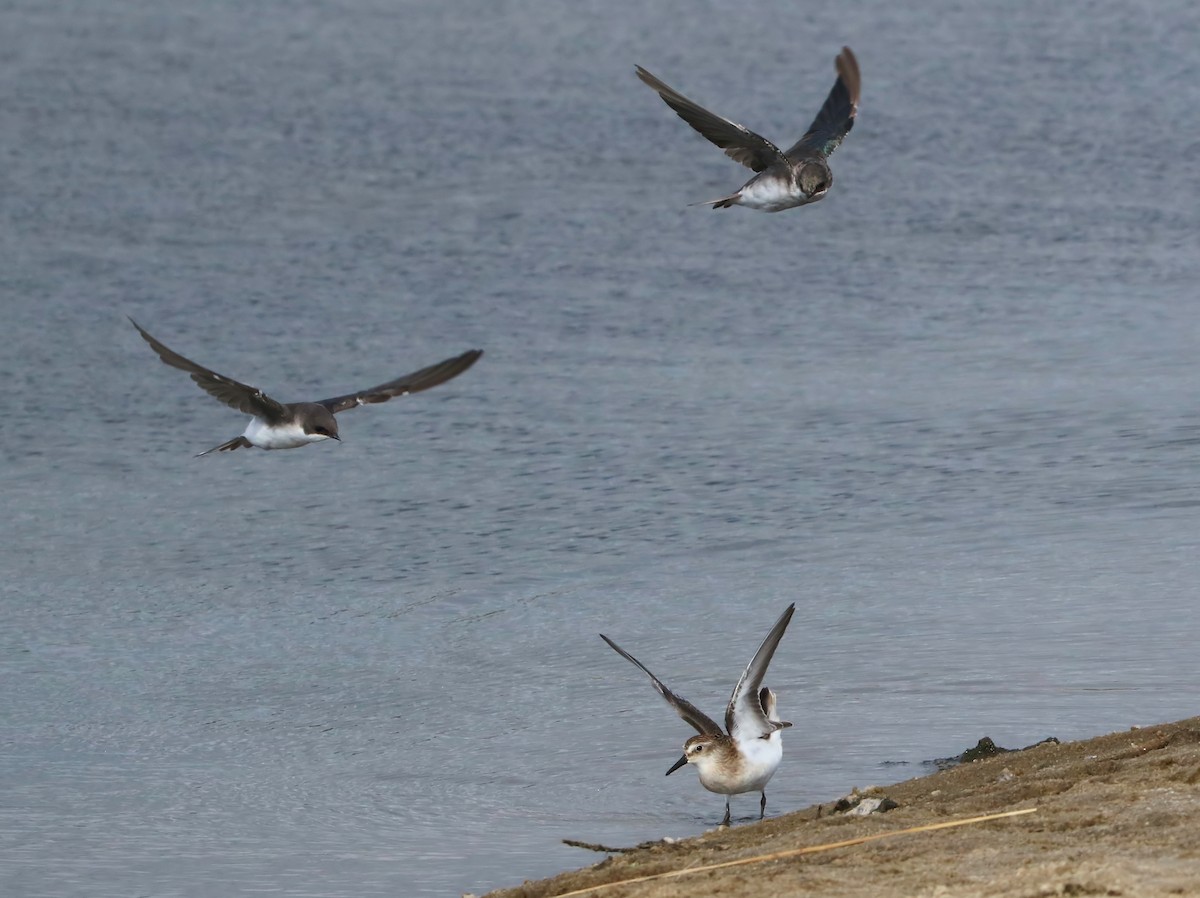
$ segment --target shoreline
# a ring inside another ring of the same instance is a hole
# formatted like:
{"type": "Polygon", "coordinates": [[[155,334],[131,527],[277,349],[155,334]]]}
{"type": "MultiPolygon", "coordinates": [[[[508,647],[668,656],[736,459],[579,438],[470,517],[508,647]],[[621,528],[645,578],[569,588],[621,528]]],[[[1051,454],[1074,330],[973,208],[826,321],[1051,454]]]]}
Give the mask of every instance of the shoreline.
{"type": "Polygon", "coordinates": [[[741,898],[808,893],[854,898],[931,898],[1012,896],[1022,898],[1063,895],[1176,896],[1200,892],[1200,716],[1168,724],[1137,728],[1064,744],[1044,743],[938,771],[865,793],[897,802],[895,809],[862,817],[830,812],[835,800],[765,821],[710,831],[682,841],[654,844],[613,855],[591,866],[488,893],[484,898],[555,898],[570,893],[607,898],[669,898],[713,894],[741,898]],[[1025,815],[947,826],[962,820],[1032,809],[1025,815]]]}

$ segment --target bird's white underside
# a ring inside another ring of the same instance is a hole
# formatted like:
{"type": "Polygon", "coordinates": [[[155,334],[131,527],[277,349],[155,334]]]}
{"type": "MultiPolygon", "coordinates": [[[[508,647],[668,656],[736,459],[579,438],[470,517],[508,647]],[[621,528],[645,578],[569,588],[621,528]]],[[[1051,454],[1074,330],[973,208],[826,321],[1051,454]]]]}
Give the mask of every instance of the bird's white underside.
{"type": "Polygon", "coordinates": [[[700,754],[691,760],[697,768],[701,784],[708,790],[716,793],[729,795],[747,792],[762,791],[780,765],[782,758],[781,731],[776,731],[768,739],[757,738],[736,743],[742,759],[734,772],[717,763],[720,759],[715,755],[700,754]]]}
{"type": "Polygon", "coordinates": [[[293,448],[328,439],[324,434],[306,434],[300,425],[295,423],[273,426],[267,424],[258,418],[252,418],[243,434],[251,444],[259,448],[268,450],[293,448]]]}
{"type": "Polygon", "coordinates": [[[788,184],[777,178],[755,179],[748,183],[738,192],[739,204],[758,211],[775,212],[805,204],[820,198],[824,194],[819,194],[809,199],[795,183],[788,184]]]}

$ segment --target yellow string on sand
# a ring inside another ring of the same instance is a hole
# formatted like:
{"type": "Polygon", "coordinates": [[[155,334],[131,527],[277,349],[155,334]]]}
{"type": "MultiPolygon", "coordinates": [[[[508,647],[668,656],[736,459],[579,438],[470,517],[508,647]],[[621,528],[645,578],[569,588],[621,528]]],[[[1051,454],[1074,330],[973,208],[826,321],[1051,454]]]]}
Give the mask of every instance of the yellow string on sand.
{"type": "Polygon", "coordinates": [[[1037,807],[924,825],[895,831],[883,832],[842,841],[792,849],[725,862],[659,873],[597,885],[559,894],[553,898],[570,898],[619,886],[690,875],[725,868],[764,862],[795,856],[832,850],[899,836],[945,829],[975,824],[1033,813],[1037,807]]]}

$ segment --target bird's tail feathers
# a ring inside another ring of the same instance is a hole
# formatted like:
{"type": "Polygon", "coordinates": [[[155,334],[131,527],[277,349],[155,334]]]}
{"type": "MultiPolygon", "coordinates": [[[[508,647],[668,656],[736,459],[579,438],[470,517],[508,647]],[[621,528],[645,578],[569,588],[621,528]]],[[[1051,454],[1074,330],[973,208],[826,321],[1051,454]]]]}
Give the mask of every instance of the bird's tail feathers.
{"type": "Polygon", "coordinates": [[[691,206],[701,206],[706,205],[711,206],[715,209],[732,207],[740,202],[740,192],[728,196],[708,201],[694,203],[688,204],[691,206]]]}
{"type": "Polygon", "coordinates": [[[199,454],[195,457],[200,458],[213,452],[222,451],[231,451],[240,448],[249,448],[253,445],[243,435],[234,438],[220,445],[214,447],[199,454]]]}

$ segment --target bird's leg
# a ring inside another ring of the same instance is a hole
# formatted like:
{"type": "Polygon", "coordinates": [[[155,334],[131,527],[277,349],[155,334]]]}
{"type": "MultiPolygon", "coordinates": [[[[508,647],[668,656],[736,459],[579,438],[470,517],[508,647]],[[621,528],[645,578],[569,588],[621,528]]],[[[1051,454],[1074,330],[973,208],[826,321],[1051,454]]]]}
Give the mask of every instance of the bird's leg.
{"type": "Polygon", "coordinates": [[[766,798],[764,789],[761,794],[760,807],[760,819],[763,819],[765,816],[766,798]]]}
{"type": "Polygon", "coordinates": [[[731,824],[730,801],[728,797],[727,798],[724,818],[720,826],[727,827],[731,824]]]}

